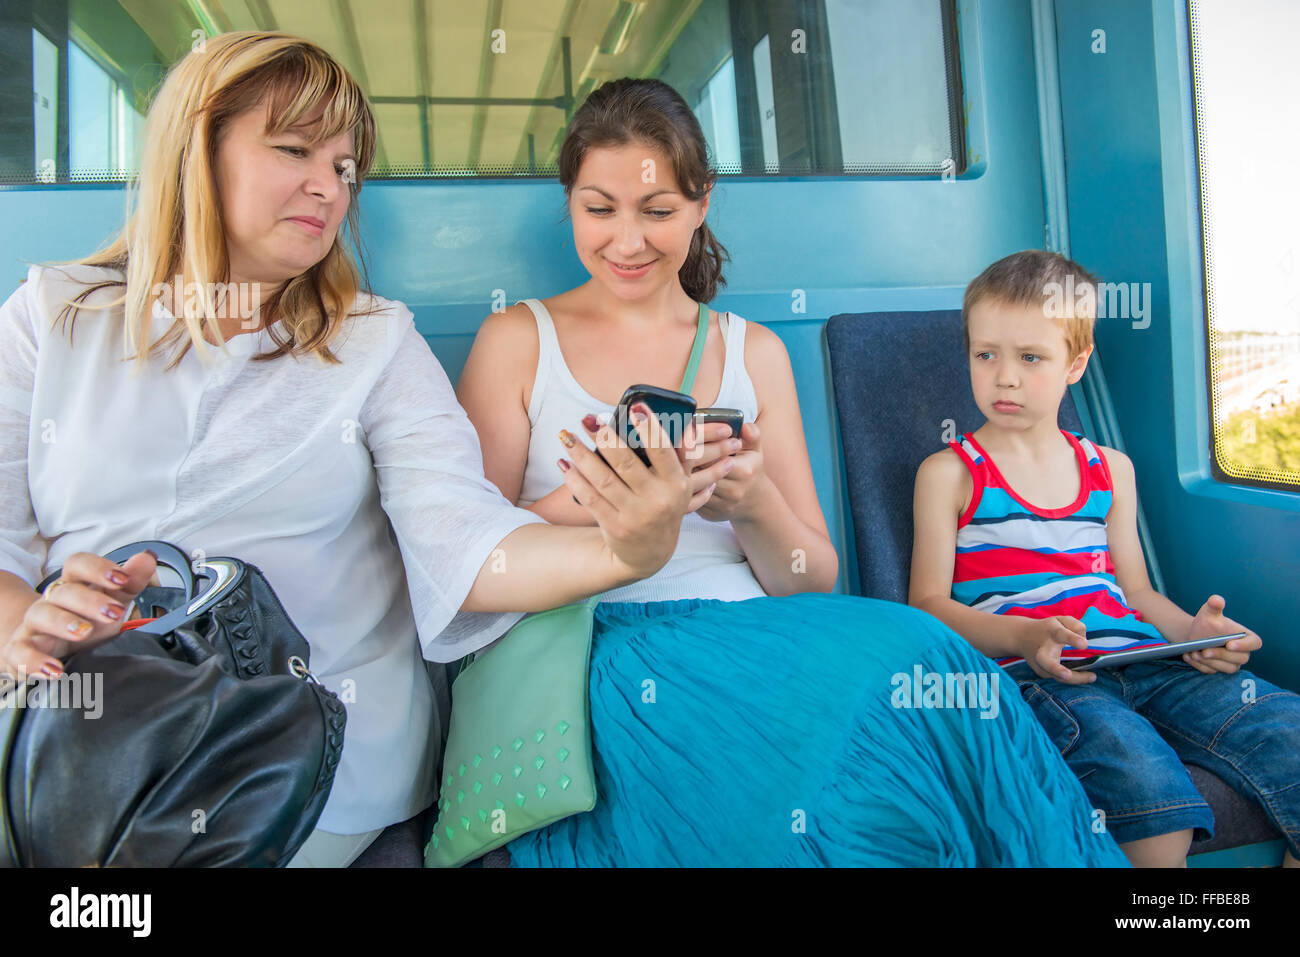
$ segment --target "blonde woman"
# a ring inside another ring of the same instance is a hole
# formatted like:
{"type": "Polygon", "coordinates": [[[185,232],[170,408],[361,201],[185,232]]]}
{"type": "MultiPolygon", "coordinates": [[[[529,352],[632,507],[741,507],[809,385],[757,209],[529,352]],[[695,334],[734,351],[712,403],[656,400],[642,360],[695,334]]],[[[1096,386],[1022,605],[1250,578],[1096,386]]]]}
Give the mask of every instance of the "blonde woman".
{"type": "MultiPolygon", "coordinates": [[[[595,528],[559,528],[509,504],[484,477],[476,435],[405,306],[368,294],[342,234],[344,219],[355,232],[358,193],[375,151],[375,121],[358,85],[326,52],[308,42],[279,33],[233,33],[213,38],[173,67],[149,112],[135,210],[120,236],[101,252],[64,266],[37,268],[0,309],[0,672],[60,674],[62,657],[116,635],[127,605],[154,574],[154,559],[142,554],[120,567],[98,556],[137,539],[166,539],[196,553],[237,555],[261,568],[311,646],[313,671],[332,691],[348,690],[345,746],[328,804],[293,865],[347,865],[388,825],[411,817],[434,803],[440,704],[423,659],[446,662],[493,641],[526,612],[553,607],[654,574],[672,552],[689,497],[680,460],[660,442],[653,418],[641,426],[654,463],[624,483],[593,454],[576,449],[567,482],[585,499],[593,481],[606,487],[595,528]],[[64,584],[40,599],[32,586],[59,565],[64,584]]],[[[626,473],[631,450],[611,449],[610,464],[626,473]]]]}

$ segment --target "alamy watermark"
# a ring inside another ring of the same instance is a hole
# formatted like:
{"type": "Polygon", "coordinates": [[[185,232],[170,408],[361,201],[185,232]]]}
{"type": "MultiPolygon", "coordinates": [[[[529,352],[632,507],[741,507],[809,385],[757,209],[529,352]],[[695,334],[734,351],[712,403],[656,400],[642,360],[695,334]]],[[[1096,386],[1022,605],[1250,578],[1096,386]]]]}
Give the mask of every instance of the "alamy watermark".
{"type": "Polygon", "coordinates": [[[112,928],[129,929],[136,938],[150,936],[152,899],[149,893],[81,893],[79,886],[73,886],[68,893],[55,894],[50,900],[49,925],[53,928],[112,928]]]}
{"type": "MultiPolygon", "coordinates": [[[[655,413],[661,427],[660,438],[657,444],[653,432],[649,441],[644,441],[629,418],[630,410],[621,404],[618,408],[618,415],[630,424],[626,438],[614,429],[617,447],[634,449],[659,447],[672,448],[676,445],[674,440],[683,441],[688,427],[696,422],[694,413],[670,412],[655,413]]],[[[685,450],[685,458],[689,460],[701,458],[703,454],[702,443],[697,440],[693,446],[685,450]]],[[[612,424],[608,420],[601,424],[612,424]]]]}
{"type": "Polygon", "coordinates": [[[103,674],[98,672],[76,672],[55,677],[24,681],[15,681],[9,676],[0,676],[0,711],[11,709],[61,709],[82,710],[84,719],[98,720],[103,714],[103,674]]]}
{"type": "Polygon", "coordinates": [[[171,309],[176,318],[188,314],[198,316],[206,315],[207,303],[212,303],[213,319],[238,319],[245,328],[253,328],[253,321],[259,314],[262,302],[261,282],[184,282],[182,275],[176,273],[171,282],[155,283],[152,292],[153,297],[171,309]]]}
{"type": "Polygon", "coordinates": [[[1067,274],[1064,284],[1055,282],[1046,283],[1043,288],[1045,315],[1050,318],[1074,318],[1082,316],[1091,316],[1097,319],[1116,319],[1131,320],[1133,329],[1144,329],[1150,326],[1152,283],[1122,282],[1076,283],[1073,274],[1067,274]]]}
{"type": "Polygon", "coordinates": [[[897,709],[946,708],[979,709],[981,719],[996,719],[1000,712],[999,673],[926,672],[918,663],[910,673],[895,673],[891,678],[891,705],[897,709]]]}

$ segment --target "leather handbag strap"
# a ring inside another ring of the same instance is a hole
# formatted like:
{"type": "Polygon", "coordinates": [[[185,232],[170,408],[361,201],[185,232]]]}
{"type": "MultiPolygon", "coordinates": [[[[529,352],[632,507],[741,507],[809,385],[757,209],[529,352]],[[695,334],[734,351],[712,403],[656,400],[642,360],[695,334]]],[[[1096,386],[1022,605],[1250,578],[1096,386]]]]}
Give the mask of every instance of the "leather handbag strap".
{"type": "MultiPolygon", "coordinates": [[[[112,561],[120,563],[146,550],[154,551],[159,566],[172,570],[178,577],[184,590],[186,602],[194,598],[197,587],[190,560],[180,549],[168,542],[147,540],[120,547],[108,553],[105,557],[112,561]]],[[[63,570],[61,566],[50,573],[36,586],[35,591],[43,594],[46,588],[61,576],[63,570]]]]}
{"type": "Polygon", "coordinates": [[[692,349],[682,381],[678,391],[687,394],[691,392],[702,356],[707,335],[709,322],[709,309],[706,303],[700,303],[696,334],[692,349]]]}

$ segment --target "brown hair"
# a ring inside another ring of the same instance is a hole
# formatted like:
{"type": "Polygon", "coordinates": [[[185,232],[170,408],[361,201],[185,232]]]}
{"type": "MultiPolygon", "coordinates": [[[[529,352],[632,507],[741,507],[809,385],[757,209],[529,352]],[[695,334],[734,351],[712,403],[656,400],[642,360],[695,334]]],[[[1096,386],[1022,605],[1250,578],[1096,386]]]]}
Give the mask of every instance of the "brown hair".
{"type": "MultiPolygon", "coordinates": [[[[560,151],[558,176],[568,196],[574,187],[578,171],[587,152],[593,148],[644,143],[662,150],[669,158],[680,190],[689,200],[698,201],[706,195],[716,181],[716,170],[709,165],[707,144],[698,120],[682,97],[671,86],[659,80],[627,77],[607,82],[591,93],[572,118],[560,151]]],[[[686,259],[678,273],[684,291],[696,302],[708,303],[714,299],[720,285],[726,285],[721,266],[731,258],[705,222],[694,232],[686,259]]]]}
{"type": "Polygon", "coordinates": [[[1093,346],[1093,330],[1096,313],[1096,278],[1081,266],[1058,253],[1034,249],[1014,253],[992,264],[967,286],[963,300],[962,319],[965,348],[970,349],[969,316],[973,307],[982,300],[991,299],[1015,306],[1042,305],[1045,315],[1056,320],[1064,332],[1071,359],[1093,346]]]}
{"type": "Polygon", "coordinates": [[[187,299],[176,320],[155,343],[148,342],[153,301],[159,288],[179,274],[205,291],[228,278],[227,252],[214,171],[217,148],[226,126],[235,116],[264,102],[269,106],[269,133],[280,133],[324,107],[309,140],[314,144],[352,130],[357,161],[345,229],[340,229],[324,258],[300,275],[290,279],[262,306],[261,317],[267,328],[281,318],[288,333],[284,341],[273,331],[274,351],[253,358],[267,360],[283,355],[314,354],[329,364],[339,361],[330,348],[361,291],[368,291],[364,260],[357,264],[344,241],[345,232],[359,246],[357,194],[375,156],[377,126],[360,86],[335,59],[315,44],[280,32],[232,32],[206,39],[171,68],[146,116],[139,178],[132,185],[134,210],[121,233],[106,247],[76,263],[122,271],[126,279],[94,283],[68,303],[60,316],[70,331],[78,310],[123,307],[126,337],[138,366],[156,352],[173,351],[172,369],[192,345],[203,359],[211,347],[202,335],[209,327],[223,343],[211,293],[187,299]],[[124,287],[120,298],[92,305],[86,301],[91,292],[110,287],[124,287]]]}

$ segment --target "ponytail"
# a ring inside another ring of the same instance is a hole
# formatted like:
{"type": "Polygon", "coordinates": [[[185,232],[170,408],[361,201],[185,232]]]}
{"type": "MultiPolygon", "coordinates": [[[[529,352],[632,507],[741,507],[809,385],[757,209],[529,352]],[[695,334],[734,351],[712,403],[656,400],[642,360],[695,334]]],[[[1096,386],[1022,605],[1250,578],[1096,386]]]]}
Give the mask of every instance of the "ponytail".
{"type": "Polygon", "coordinates": [[[709,303],[716,297],[719,287],[727,284],[722,272],[723,263],[731,260],[728,252],[711,231],[705,221],[694,233],[686,260],[679,271],[679,279],[684,290],[692,300],[701,303],[709,303]]]}

